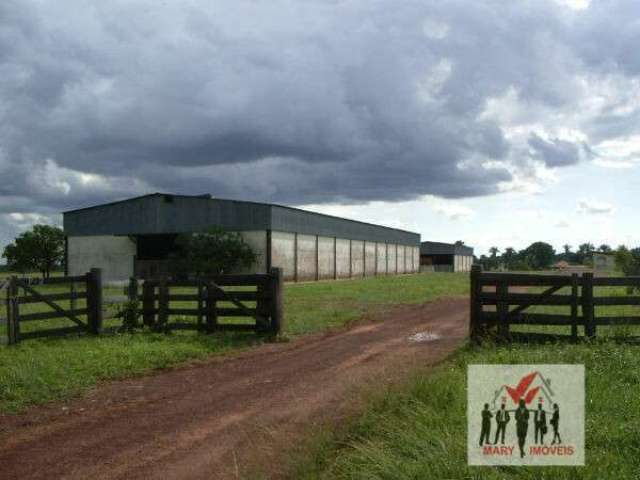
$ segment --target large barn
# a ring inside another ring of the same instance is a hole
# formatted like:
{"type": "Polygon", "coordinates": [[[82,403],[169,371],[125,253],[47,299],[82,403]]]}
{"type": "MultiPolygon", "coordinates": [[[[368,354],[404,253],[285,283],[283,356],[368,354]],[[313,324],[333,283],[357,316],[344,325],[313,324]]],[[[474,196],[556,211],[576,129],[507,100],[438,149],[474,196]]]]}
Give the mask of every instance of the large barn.
{"type": "Polygon", "coordinates": [[[203,231],[214,226],[240,233],[259,257],[252,270],[263,273],[273,267],[282,267],[285,280],[302,281],[418,272],[420,259],[420,235],[416,233],[312,212],[280,205],[212,198],[208,195],[191,196],[156,193],[112,203],[64,212],[63,218],[66,241],[67,270],[70,275],[82,274],[93,267],[102,268],[104,279],[111,281],[125,280],[132,276],[147,278],[166,272],[168,258],[178,234],[203,231]]]}
{"type": "Polygon", "coordinates": [[[420,254],[420,271],[425,272],[465,272],[470,271],[473,263],[473,259],[474,251],[472,247],[466,246],[460,242],[452,244],[440,242],[425,241],[421,243],[420,254]]]}

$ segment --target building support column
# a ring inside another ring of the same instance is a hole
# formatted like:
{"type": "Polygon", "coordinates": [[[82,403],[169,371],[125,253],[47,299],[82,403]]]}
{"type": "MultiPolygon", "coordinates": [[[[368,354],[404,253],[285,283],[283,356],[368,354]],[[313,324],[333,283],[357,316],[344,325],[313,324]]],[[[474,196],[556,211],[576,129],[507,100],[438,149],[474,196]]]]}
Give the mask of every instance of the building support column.
{"type": "Polygon", "coordinates": [[[337,237],[334,237],[334,243],[333,247],[334,255],[334,279],[335,281],[338,277],[337,268],[338,263],[337,262],[337,237]]]}

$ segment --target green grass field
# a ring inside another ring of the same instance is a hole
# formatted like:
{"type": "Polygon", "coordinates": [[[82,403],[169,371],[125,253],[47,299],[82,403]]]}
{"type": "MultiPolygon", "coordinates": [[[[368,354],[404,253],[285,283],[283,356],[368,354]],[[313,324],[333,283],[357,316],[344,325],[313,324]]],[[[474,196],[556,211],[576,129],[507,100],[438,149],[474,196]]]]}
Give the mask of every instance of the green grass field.
{"type": "Polygon", "coordinates": [[[382,392],[369,393],[364,413],[336,431],[324,430],[314,432],[309,441],[295,454],[291,469],[291,478],[302,479],[382,480],[455,479],[551,479],[555,480],[600,479],[632,480],[640,478],[640,346],[616,342],[610,339],[587,344],[570,344],[566,343],[539,345],[484,346],[476,349],[469,347],[460,351],[433,372],[417,374],[403,386],[382,392]],[[584,363],[586,370],[586,467],[467,467],[466,459],[466,367],[474,363],[584,363]]]}
{"type": "MultiPolygon", "coordinates": [[[[18,412],[31,405],[67,398],[87,390],[102,380],[139,375],[154,369],[165,368],[191,360],[196,360],[252,346],[265,340],[254,334],[229,333],[208,335],[195,332],[177,332],[165,334],[142,331],[96,337],[81,335],[56,338],[26,340],[14,346],[0,346],[0,412],[18,412]]],[[[377,315],[394,305],[424,303],[446,295],[461,295],[468,292],[468,274],[437,274],[390,276],[332,282],[317,282],[285,285],[285,338],[345,326],[366,316],[377,315]]],[[[23,331],[73,325],[69,320],[50,320],[38,322],[27,322],[22,327],[23,331]]],[[[105,289],[104,296],[122,295],[121,288],[105,289]]],[[[60,287],[41,287],[49,292],[62,291],[60,287]]],[[[24,306],[24,313],[36,311],[34,306],[24,306]]],[[[118,325],[118,320],[108,320],[106,326],[118,325]]],[[[6,327],[0,327],[0,336],[6,336],[6,327]]],[[[4,317],[4,305],[0,305],[0,317],[4,317]]],[[[39,306],[37,312],[47,308],[39,306]]]]}

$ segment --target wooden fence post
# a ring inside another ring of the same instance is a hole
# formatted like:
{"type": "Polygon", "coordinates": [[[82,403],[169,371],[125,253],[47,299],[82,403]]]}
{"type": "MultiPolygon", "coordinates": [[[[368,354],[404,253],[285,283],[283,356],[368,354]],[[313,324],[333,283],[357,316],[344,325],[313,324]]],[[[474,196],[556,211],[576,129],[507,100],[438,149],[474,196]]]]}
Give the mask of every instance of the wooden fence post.
{"type": "Polygon", "coordinates": [[[143,298],[142,302],[143,316],[143,324],[148,327],[155,327],[155,286],[153,282],[146,280],[143,284],[143,298]]]}
{"type": "Polygon", "coordinates": [[[203,330],[204,322],[205,321],[207,312],[206,309],[206,289],[203,283],[200,282],[197,287],[197,295],[198,301],[197,299],[198,310],[197,325],[199,330],[203,330]]]}
{"type": "Polygon", "coordinates": [[[20,340],[20,318],[18,296],[19,290],[16,277],[10,277],[6,290],[6,304],[7,322],[8,344],[17,344],[20,340]]]}
{"type": "Polygon", "coordinates": [[[169,320],[169,289],[167,285],[167,279],[163,278],[160,282],[158,289],[158,307],[157,326],[164,329],[167,325],[169,320]]]}
{"type": "Polygon", "coordinates": [[[482,290],[480,279],[482,272],[482,267],[477,264],[472,266],[470,277],[470,337],[472,342],[479,343],[481,335],[482,307],[480,301],[480,297],[482,290]]]}
{"type": "Polygon", "coordinates": [[[4,287],[5,293],[4,304],[5,302],[5,308],[7,327],[7,344],[12,344],[12,337],[11,314],[11,305],[10,300],[11,296],[10,292],[11,280],[9,277],[4,287]]]}
{"type": "Polygon", "coordinates": [[[579,300],[578,291],[578,286],[579,282],[578,275],[574,273],[571,279],[571,320],[572,324],[571,329],[571,335],[574,341],[577,341],[578,335],[578,304],[579,300]]]}
{"type": "Polygon", "coordinates": [[[496,288],[497,303],[498,327],[498,338],[501,340],[507,340],[509,336],[509,320],[508,316],[509,310],[509,305],[507,301],[508,289],[508,284],[503,281],[498,284],[496,288]]]}
{"type": "Polygon", "coordinates": [[[95,334],[99,334],[102,329],[103,323],[103,314],[102,309],[103,305],[102,292],[102,280],[101,269],[97,268],[92,268],[86,276],[87,306],[87,316],[89,332],[95,334]]]}
{"type": "Polygon", "coordinates": [[[127,296],[129,301],[137,301],[138,299],[138,291],[139,289],[138,282],[137,278],[133,277],[130,277],[129,282],[127,289],[127,296]]]}
{"type": "Polygon", "coordinates": [[[217,306],[218,292],[216,287],[212,283],[208,283],[206,291],[207,292],[206,303],[206,332],[211,333],[215,331],[217,327],[217,306]]]}
{"type": "Polygon", "coordinates": [[[269,320],[271,312],[270,302],[271,290],[271,284],[274,280],[270,275],[267,283],[258,283],[256,293],[257,297],[256,304],[256,329],[259,331],[269,330],[270,324],[269,320]]]}
{"type": "Polygon", "coordinates": [[[129,325],[137,325],[137,315],[139,314],[138,293],[138,280],[134,277],[130,277],[126,292],[129,304],[126,310],[126,315],[131,316],[127,320],[129,325]],[[136,305],[135,311],[130,307],[136,305]]]}
{"type": "Polygon", "coordinates": [[[281,268],[272,268],[269,273],[271,277],[270,286],[271,310],[271,332],[276,335],[282,332],[284,327],[283,300],[283,273],[281,268]]]}
{"type": "Polygon", "coordinates": [[[592,339],[596,334],[596,330],[594,322],[593,286],[593,273],[588,272],[583,274],[582,281],[583,279],[582,292],[582,307],[585,326],[585,336],[592,339]]]}

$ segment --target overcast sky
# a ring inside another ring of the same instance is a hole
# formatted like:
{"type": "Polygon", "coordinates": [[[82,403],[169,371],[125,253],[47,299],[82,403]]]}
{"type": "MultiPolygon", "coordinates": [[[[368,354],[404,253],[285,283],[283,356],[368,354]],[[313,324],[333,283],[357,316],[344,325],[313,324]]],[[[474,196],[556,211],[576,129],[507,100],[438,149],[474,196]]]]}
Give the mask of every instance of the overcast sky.
{"type": "Polygon", "coordinates": [[[0,248],[32,223],[61,221],[60,211],[157,191],[283,203],[421,232],[423,240],[464,241],[483,253],[491,246],[523,248],[534,240],[545,240],[557,247],[584,242],[639,245],[640,153],[640,2],[634,0],[433,1],[311,0],[73,1],[1,0],[0,5],[0,248]]]}

